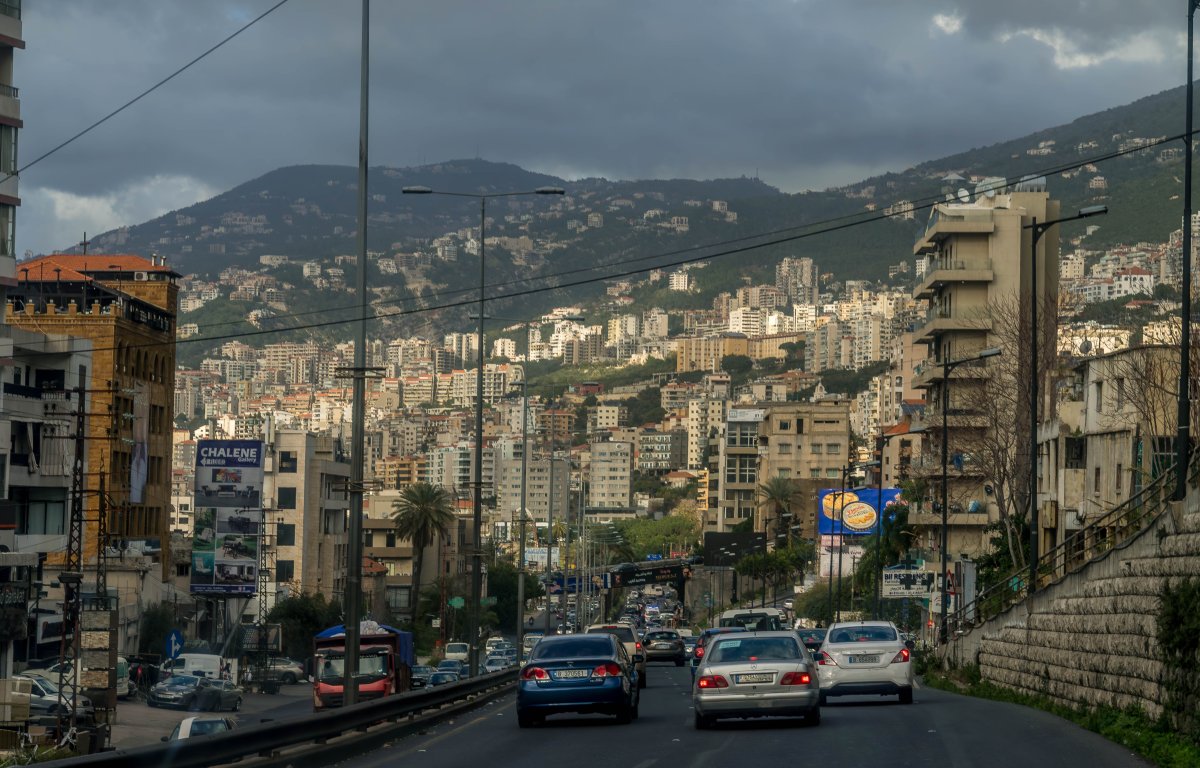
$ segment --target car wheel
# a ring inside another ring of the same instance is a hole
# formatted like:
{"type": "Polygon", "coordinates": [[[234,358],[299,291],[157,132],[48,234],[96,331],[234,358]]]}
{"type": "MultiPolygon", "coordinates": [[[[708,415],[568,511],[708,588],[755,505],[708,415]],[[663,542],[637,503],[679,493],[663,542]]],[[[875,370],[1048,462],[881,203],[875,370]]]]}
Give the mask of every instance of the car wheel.
{"type": "Polygon", "coordinates": [[[819,706],[825,706],[827,703],[827,695],[823,692],[819,694],[819,706]]]}
{"type": "Polygon", "coordinates": [[[706,730],[712,728],[713,722],[711,718],[704,716],[697,712],[694,717],[694,726],[696,730],[706,730]]]}
{"type": "Polygon", "coordinates": [[[529,713],[518,711],[517,716],[519,728],[530,728],[536,725],[537,721],[535,717],[529,713]]]}
{"type": "Polygon", "coordinates": [[[639,676],[638,683],[638,688],[643,689],[648,686],[646,672],[643,670],[639,676]]]}
{"type": "Polygon", "coordinates": [[[818,726],[821,721],[821,713],[819,707],[814,707],[805,717],[804,723],[810,726],[818,726]]]}
{"type": "Polygon", "coordinates": [[[291,685],[296,683],[297,679],[294,674],[289,672],[284,675],[282,681],[284,684],[291,685]]]}
{"type": "Polygon", "coordinates": [[[149,707],[153,708],[157,708],[158,705],[152,700],[148,700],[147,703],[149,707]]]}
{"type": "Polygon", "coordinates": [[[684,666],[685,660],[683,659],[676,659],[675,661],[675,665],[676,667],[680,667],[684,666]]]}
{"type": "Polygon", "coordinates": [[[624,725],[632,722],[634,715],[634,706],[631,704],[627,704],[620,709],[617,713],[617,723],[624,725]]]}
{"type": "Polygon", "coordinates": [[[899,704],[913,704],[913,692],[912,688],[905,688],[900,691],[899,698],[899,704]]]}

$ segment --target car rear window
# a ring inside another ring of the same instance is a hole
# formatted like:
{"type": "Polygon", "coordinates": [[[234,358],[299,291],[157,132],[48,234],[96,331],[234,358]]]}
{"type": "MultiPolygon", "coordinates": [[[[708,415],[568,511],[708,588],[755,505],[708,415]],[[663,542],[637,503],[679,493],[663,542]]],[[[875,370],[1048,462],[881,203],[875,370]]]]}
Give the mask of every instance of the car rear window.
{"type": "Polygon", "coordinates": [[[709,662],[734,662],[768,660],[792,660],[801,658],[798,643],[790,638],[782,637],[768,638],[722,638],[715,641],[707,657],[709,662]]]}
{"type": "Polygon", "coordinates": [[[604,627],[597,627],[589,628],[587,632],[589,634],[605,633],[615,635],[622,643],[635,643],[636,639],[631,628],[620,626],[606,626],[604,627]]]}
{"type": "Polygon", "coordinates": [[[828,638],[828,642],[837,644],[838,643],[895,641],[898,639],[896,631],[892,627],[884,626],[858,626],[854,627],[844,627],[835,629],[828,638]]]}
{"type": "Polygon", "coordinates": [[[219,732],[223,732],[229,730],[223,720],[208,720],[202,721],[198,720],[193,722],[190,731],[190,736],[206,735],[219,732]]]}
{"type": "Polygon", "coordinates": [[[651,641],[657,640],[662,641],[664,640],[671,641],[679,639],[679,635],[674,632],[663,631],[661,632],[650,632],[645,635],[644,640],[651,641]]]}
{"type": "Polygon", "coordinates": [[[613,646],[607,638],[601,637],[589,637],[585,635],[579,635],[567,640],[540,643],[536,649],[533,658],[539,660],[573,658],[581,656],[611,656],[613,646]]]}
{"type": "Polygon", "coordinates": [[[446,653],[463,653],[468,652],[469,649],[467,643],[451,643],[446,645],[446,653]]]}

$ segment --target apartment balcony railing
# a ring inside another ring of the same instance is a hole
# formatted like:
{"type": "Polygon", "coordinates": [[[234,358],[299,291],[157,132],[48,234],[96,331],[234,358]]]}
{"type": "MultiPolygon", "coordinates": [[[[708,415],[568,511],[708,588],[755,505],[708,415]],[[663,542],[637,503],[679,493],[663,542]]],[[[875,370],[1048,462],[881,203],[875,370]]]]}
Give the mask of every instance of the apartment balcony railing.
{"type": "Polygon", "coordinates": [[[15,99],[19,97],[19,88],[10,85],[0,84],[0,97],[6,97],[15,99]]]}
{"type": "Polygon", "coordinates": [[[936,293],[938,288],[950,283],[979,282],[992,282],[994,275],[990,259],[959,260],[943,259],[934,263],[914,292],[914,299],[930,298],[936,293]]]}
{"type": "Polygon", "coordinates": [[[6,15],[17,19],[21,18],[21,0],[0,0],[0,14],[6,15]]]}

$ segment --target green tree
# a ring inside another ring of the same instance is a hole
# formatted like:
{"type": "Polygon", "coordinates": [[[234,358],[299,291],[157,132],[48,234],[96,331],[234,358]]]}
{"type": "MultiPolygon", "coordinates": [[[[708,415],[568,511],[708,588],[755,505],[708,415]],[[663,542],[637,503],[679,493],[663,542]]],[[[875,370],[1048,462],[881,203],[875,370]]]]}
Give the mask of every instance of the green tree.
{"type": "Polygon", "coordinates": [[[758,489],[760,498],[772,506],[774,514],[772,515],[778,529],[777,534],[785,534],[790,541],[790,526],[792,517],[791,506],[798,493],[798,487],[792,479],[780,476],[774,476],[767,479],[758,489]]]}
{"type": "Polygon", "coordinates": [[[285,655],[295,658],[304,658],[313,654],[313,637],[323,630],[343,622],[340,603],[326,601],[322,594],[301,594],[278,601],[267,617],[269,623],[281,624],[282,640],[282,650],[285,655]]]}
{"type": "Polygon", "coordinates": [[[724,355],[721,360],[721,370],[732,375],[736,375],[745,374],[752,370],[754,363],[753,359],[745,355],[735,355],[724,355]]]}
{"type": "Polygon", "coordinates": [[[412,607],[414,619],[421,616],[419,603],[420,585],[425,549],[440,536],[446,536],[454,520],[453,505],[450,495],[444,488],[425,482],[418,482],[405,487],[400,496],[393,504],[393,517],[397,536],[411,541],[414,563],[411,594],[415,599],[412,607]]]}
{"type": "MultiPolygon", "coordinates": [[[[505,632],[514,628],[518,619],[517,592],[518,574],[515,564],[503,559],[494,563],[488,570],[488,593],[497,600],[493,609],[496,619],[496,626],[505,632]]],[[[535,598],[542,594],[542,586],[536,575],[527,571],[524,575],[525,582],[524,593],[527,599],[535,598]]]]}
{"type": "Polygon", "coordinates": [[[172,606],[165,603],[158,603],[143,610],[139,639],[139,651],[145,653],[163,648],[168,635],[174,627],[175,621],[175,614],[172,606]]]}

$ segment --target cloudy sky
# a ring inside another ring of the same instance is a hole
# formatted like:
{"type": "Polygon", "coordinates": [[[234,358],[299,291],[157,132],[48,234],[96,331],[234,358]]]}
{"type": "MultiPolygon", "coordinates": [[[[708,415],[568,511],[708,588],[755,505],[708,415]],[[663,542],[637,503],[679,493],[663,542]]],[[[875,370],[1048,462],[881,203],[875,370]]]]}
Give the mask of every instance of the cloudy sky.
{"type": "MultiPolygon", "coordinates": [[[[370,157],[372,165],[404,166],[467,157],[504,161],[571,179],[757,176],[786,191],[819,189],[1032,132],[1182,84],[1186,70],[1186,4],[1157,0],[439,0],[375,0],[372,4],[370,157]]],[[[360,15],[357,0],[291,0],[220,50],[98,129],[22,172],[17,251],[46,252],[122,224],[134,224],[224,191],[274,168],[297,163],[357,163],[360,15]]],[[[279,1],[273,0],[47,0],[24,3],[25,50],[17,53],[14,77],[22,102],[21,166],[29,162],[156,82],[279,1]]]]}

